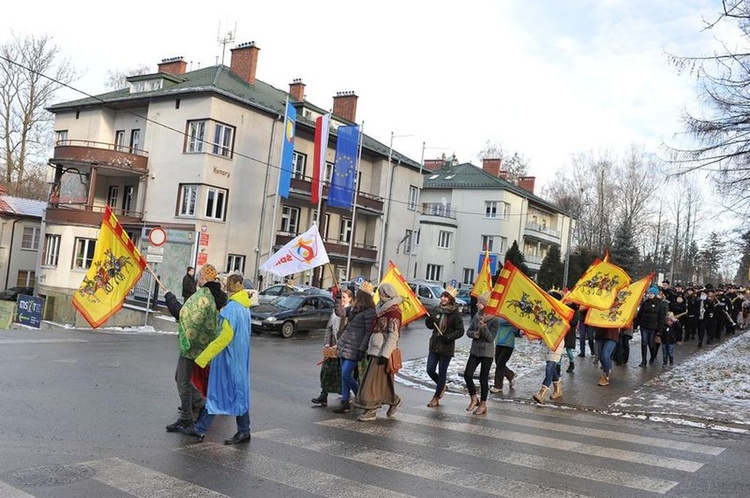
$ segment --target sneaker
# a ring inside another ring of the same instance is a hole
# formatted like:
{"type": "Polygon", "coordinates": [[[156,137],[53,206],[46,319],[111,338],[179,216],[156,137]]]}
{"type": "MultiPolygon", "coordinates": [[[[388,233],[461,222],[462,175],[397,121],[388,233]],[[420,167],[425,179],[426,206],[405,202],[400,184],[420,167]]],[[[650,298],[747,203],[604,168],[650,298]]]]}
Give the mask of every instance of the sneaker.
{"type": "Polygon", "coordinates": [[[395,404],[390,405],[389,409],[387,411],[386,415],[389,417],[393,417],[402,403],[402,400],[399,396],[395,404]]]}
{"type": "Polygon", "coordinates": [[[333,412],[339,414],[343,414],[351,412],[351,405],[350,401],[342,401],[339,407],[334,409],[333,408],[333,412]]]}
{"type": "Polygon", "coordinates": [[[509,379],[509,386],[510,388],[514,388],[516,384],[516,375],[514,375],[513,378],[509,379]]]}
{"type": "MultiPolygon", "coordinates": [[[[359,421],[372,421],[376,419],[376,411],[374,410],[366,410],[356,418],[359,421]]],[[[390,413],[390,408],[389,411],[390,413]]]]}
{"type": "Polygon", "coordinates": [[[166,426],[166,431],[174,433],[175,432],[182,432],[188,427],[193,427],[193,422],[180,419],[172,424],[166,426]]]}
{"type": "Polygon", "coordinates": [[[494,386],[490,388],[490,393],[495,394],[500,393],[504,392],[503,391],[502,387],[494,387],[494,386]]]}

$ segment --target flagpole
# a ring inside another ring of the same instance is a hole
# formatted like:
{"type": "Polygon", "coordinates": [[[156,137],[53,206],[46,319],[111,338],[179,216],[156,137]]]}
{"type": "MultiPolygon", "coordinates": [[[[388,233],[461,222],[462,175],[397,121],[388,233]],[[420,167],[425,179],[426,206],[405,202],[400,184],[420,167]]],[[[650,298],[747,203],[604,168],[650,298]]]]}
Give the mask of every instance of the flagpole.
{"type": "MultiPolygon", "coordinates": [[[[346,272],[347,278],[350,279],[352,248],[354,242],[356,221],[357,202],[358,198],[359,186],[358,178],[362,151],[364,120],[359,129],[359,140],[356,165],[354,175],[354,190],[352,216],[352,227],[350,235],[350,239],[348,248],[346,272]]],[[[382,268],[378,270],[382,275],[382,268]]]]}
{"type": "Polygon", "coordinates": [[[416,239],[414,227],[416,223],[417,213],[421,208],[420,203],[421,191],[423,187],[423,169],[426,146],[426,142],[423,141],[420,163],[419,174],[419,180],[420,184],[417,193],[416,203],[411,226],[411,239],[409,242],[409,253],[407,257],[407,266],[406,271],[408,276],[411,271],[410,265],[411,263],[411,256],[415,249],[414,239],[416,239]]]}
{"type": "MultiPolygon", "coordinates": [[[[275,133],[276,119],[272,124],[271,135],[266,166],[266,174],[264,183],[263,198],[261,209],[257,248],[255,258],[254,272],[252,278],[257,280],[258,271],[260,266],[259,261],[261,253],[265,215],[268,192],[268,184],[269,180],[273,146],[275,137],[275,133]]],[[[277,187],[277,195],[278,193],[278,186],[280,179],[283,166],[283,152],[284,142],[282,139],[279,162],[279,169],[277,187]]],[[[287,94],[285,105],[285,115],[280,117],[285,123],[286,117],[286,110],[289,101],[289,97],[287,94]]],[[[274,211],[274,217],[271,224],[275,226],[275,218],[276,214],[274,211]]],[[[282,128],[282,133],[285,131],[282,128]]]]}

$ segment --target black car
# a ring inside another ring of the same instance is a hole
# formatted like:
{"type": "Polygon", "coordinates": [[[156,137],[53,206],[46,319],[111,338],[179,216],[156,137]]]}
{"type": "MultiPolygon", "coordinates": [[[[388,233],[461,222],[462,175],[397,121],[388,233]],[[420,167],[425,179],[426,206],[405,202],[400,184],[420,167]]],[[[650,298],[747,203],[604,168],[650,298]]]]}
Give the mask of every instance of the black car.
{"type": "Polygon", "coordinates": [[[34,287],[13,287],[0,292],[0,300],[16,301],[19,294],[20,295],[26,295],[30,296],[34,294],[33,293],[34,287]]]}
{"type": "Polygon", "coordinates": [[[324,294],[313,294],[304,291],[293,293],[276,299],[271,303],[258,306],[252,309],[252,332],[269,331],[279,331],[284,338],[290,338],[297,330],[309,330],[325,328],[332,312],[334,307],[334,300],[324,294]]]}

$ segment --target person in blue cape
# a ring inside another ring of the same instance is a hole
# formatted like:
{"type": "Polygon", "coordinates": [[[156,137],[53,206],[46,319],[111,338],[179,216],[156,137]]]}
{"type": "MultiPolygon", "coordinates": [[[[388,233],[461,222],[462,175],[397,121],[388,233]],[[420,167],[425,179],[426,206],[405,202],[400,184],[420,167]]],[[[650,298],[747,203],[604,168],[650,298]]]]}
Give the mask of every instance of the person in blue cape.
{"type": "Polygon", "coordinates": [[[251,438],[250,429],[250,379],[249,375],[250,361],[251,298],[243,287],[243,276],[238,274],[228,276],[226,286],[229,297],[227,304],[220,312],[220,334],[195,360],[196,364],[203,367],[210,362],[211,368],[209,378],[206,404],[194,426],[187,428],[184,433],[198,438],[202,440],[216,415],[232,415],[236,417],[237,431],[233,437],[224,441],[227,445],[249,442],[251,438]]]}

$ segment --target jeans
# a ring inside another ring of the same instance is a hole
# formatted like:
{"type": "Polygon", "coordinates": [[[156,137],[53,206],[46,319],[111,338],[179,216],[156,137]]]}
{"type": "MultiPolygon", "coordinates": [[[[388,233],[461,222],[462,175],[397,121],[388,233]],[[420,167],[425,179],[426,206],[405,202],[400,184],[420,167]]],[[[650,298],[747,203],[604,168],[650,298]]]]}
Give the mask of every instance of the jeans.
{"type": "Polygon", "coordinates": [[[545,377],[542,384],[545,386],[549,387],[553,381],[558,381],[560,377],[556,370],[557,363],[553,361],[546,361],[545,373],[545,377]]]}
{"type": "Polygon", "coordinates": [[[358,383],[354,376],[354,371],[357,365],[357,361],[355,360],[342,359],[342,403],[348,402],[350,398],[350,392],[354,392],[355,397],[358,392],[358,383]]]}
{"type": "Polygon", "coordinates": [[[589,346],[591,354],[595,355],[594,348],[593,332],[590,327],[586,326],[583,322],[582,319],[578,326],[579,332],[580,350],[580,354],[585,356],[586,347],[586,341],[588,341],[589,346]]]}
{"type": "Polygon", "coordinates": [[[651,356],[652,360],[656,355],[654,339],[657,331],[642,328],[640,329],[641,337],[641,358],[643,364],[647,363],[647,350],[650,351],[651,356]]]}
{"type": "Polygon", "coordinates": [[[667,364],[667,362],[672,363],[674,362],[674,356],[675,344],[663,344],[662,347],[663,364],[667,364]]]}
{"type": "Polygon", "coordinates": [[[428,375],[436,384],[435,396],[439,397],[446,383],[448,367],[452,359],[452,356],[438,354],[430,351],[427,358],[426,370],[428,375]]]}
{"type": "Polygon", "coordinates": [[[506,366],[508,361],[514,352],[514,348],[499,345],[495,345],[495,354],[494,358],[495,362],[494,387],[498,388],[502,388],[504,378],[506,378],[510,381],[515,377],[515,373],[506,366]]]}
{"type": "Polygon", "coordinates": [[[597,339],[596,341],[599,360],[603,371],[608,377],[612,369],[612,361],[611,357],[617,343],[617,341],[606,339],[597,339]]]}
{"type": "Polygon", "coordinates": [[[475,397],[476,393],[476,388],[473,380],[473,376],[477,366],[481,364],[480,375],[481,401],[486,401],[489,393],[489,374],[493,361],[493,357],[478,357],[470,354],[464,372],[464,379],[470,395],[475,397]]]}
{"type": "Polygon", "coordinates": [[[193,422],[192,412],[200,412],[205,405],[205,400],[200,391],[191,383],[191,378],[195,364],[193,360],[184,357],[180,355],[179,357],[175,374],[175,380],[180,400],[180,419],[186,422],[193,422]]]}
{"type": "MultiPolygon", "coordinates": [[[[214,414],[210,414],[204,409],[195,425],[196,432],[200,434],[205,434],[212,423],[215,416],[214,414]]],[[[249,410],[243,414],[236,417],[237,428],[238,432],[249,433],[250,431],[250,421],[249,410]]]]}

